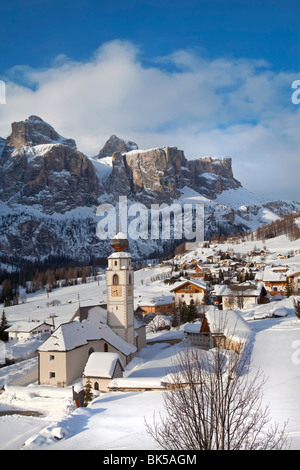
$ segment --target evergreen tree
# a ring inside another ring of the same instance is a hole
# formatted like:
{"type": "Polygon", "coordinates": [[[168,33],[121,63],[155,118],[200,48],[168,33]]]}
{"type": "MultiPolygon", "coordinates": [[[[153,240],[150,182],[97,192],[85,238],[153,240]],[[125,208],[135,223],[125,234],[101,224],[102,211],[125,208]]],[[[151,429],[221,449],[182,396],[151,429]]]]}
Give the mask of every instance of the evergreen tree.
{"type": "Polygon", "coordinates": [[[8,333],[4,331],[9,327],[9,325],[6,318],[5,311],[3,310],[1,319],[0,328],[0,340],[5,341],[5,343],[8,339],[8,333]]]}
{"type": "Polygon", "coordinates": [[[86,406],[91,402],[93,398],[92,389],[92,385],[90,379],[88,379],[86,384],[85,385],[84,389],[85,393],[85,406],[86,406]]]}
{"type": "Polygon", "coordinates": [[[180,325],[181,321],[181,302],[179,302],[179,304],[175,306],[173,317],[172,327],[178,327],[180,325]]]}

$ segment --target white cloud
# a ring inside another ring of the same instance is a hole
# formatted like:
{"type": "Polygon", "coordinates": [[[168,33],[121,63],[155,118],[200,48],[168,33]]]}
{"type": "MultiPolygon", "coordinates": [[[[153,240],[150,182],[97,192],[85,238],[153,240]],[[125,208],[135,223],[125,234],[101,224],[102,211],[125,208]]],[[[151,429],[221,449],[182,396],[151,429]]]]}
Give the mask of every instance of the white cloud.
{"type": "Polygon", "coordinates": [[[188,158],[209,155],[213,157],[228,155],[233,157],[234,172],[245,187],[263,196],[300,199],[296,192],[298,184],[295,175],[299,174],[299,108],[291,103],[292,81],[298,77],[291,73],[275,73],[269,64],[262,60],[254,60],[222,58],[212,60],[190,51],[178,51],[173,54],[146,65],[141,59],[139,50],[133,43],[117,40],[102,45],[86,62],[76,62],[61,54],[47,69],[36,70],[26,66],[16,66],[8,74],[6,82],[7,95],[6,104],[1,106],[0,136],[5,137],[10,133],[10,122],[22,120],[32,114],[38,115],[51,124],[61,134],[75,139],[79,149],[91,157],[97,153],[112,133],[136,141],[141,148],[165,145],[175,145],[184,150],[188,158]]]}

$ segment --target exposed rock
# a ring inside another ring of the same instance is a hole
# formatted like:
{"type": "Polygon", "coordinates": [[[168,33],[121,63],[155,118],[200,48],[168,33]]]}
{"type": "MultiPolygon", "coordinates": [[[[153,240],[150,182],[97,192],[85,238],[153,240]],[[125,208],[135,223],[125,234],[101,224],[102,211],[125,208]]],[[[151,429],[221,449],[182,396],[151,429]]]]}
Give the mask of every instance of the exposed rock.
{"type": "Polygon", "coordinates": [[[76,142],[72,139],[67,139],[61,136],[55,131],[53,127],[41,119],[40,117],[32,115],[28,117],[25,121],[16,122],[12,123],[12,133],[6,140],[7,145],[14,148],[18,148],[22,146],[31,146],[43,144],[55,143],[59,143],[70,147],[76,150],[76,142]]]}
{"type": "Polygon", "coordinates": [[[77,207],[96,205],[98,197],[102,191],[92,163],[80,152],[60,144],[53,145],[40,145],[33,147],[21,147],[15,150],[0,169],[1,200],[10,204],[37,205],[40,211],[49,214],[56,212],[63,213],[77,207]]]}
{"type": "Polygon", "coordinates": [[[114,154],[112,160],[113,169],[105,185],[107,191],[111,191],[115,194],[131,196],[141,202],[169,202],[181,196],[180,190],[186,186],[195,190],[208,197],[213,198],[226,189],[238,188],[242,185],[233,178],[231,158],[213,159],[206,157],[195,160],[187,160],[182,150],[178,150],[177,147],[165,147],[142,151],[136,151],[123,154],[119,152],[114,154]]]}
{"type": "Polygon", "coordinates": [[[124,153],[129,151],[138,149],[138,148],[137,144],[131,141],[126,141],[120,138],[115,135],[112,135],[105,144],[103,148],[99,151],[98,158],[102,158],[107,156],[111,156],[116,152],[124,153]]]}

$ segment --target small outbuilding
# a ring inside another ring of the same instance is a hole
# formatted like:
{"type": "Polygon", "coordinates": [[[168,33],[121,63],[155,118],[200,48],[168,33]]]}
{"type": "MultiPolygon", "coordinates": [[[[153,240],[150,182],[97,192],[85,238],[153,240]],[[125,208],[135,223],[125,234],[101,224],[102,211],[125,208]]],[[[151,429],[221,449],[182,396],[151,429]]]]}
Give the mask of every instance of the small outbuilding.
{"type": "Polygon", "coordinates": [[[124,368],[121,360],[119,354],[115,353],[103,352],[93,352],[89,357],[83,372],[82,376],[84,386],[89,380],[91,383],[92,389],[96,391],[105,392],[109,391],[109,385],[112,379],[117,378],[123,377],[124,368]]]}

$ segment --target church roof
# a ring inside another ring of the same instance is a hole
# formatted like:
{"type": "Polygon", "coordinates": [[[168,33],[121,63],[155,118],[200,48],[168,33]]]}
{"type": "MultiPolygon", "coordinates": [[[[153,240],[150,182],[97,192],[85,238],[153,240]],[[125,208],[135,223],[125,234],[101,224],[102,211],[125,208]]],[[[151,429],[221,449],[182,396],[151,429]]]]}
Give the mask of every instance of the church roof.
{"type": "Polygon", "coordinates": [[[87,320],[81,322],[75,321],[60,325],[55,331],[38,349],[38,351],[63,351],[65,352],[87,344],[89,341],[98,340],[104,340],[126,356],[136,352],[136,347],[128,343],[120,337],[108,326],[104,324],[100,324],[98,328],[93,325],[87,320]]]}
{"type": "Polygon", "coordinates": [[[116,252],[123,252],[128,246],[128,242],[127,238],[125,234],[119,230],[117,234],[113,237],[110,244],[111,246],[115,251],[116,252]]]}

